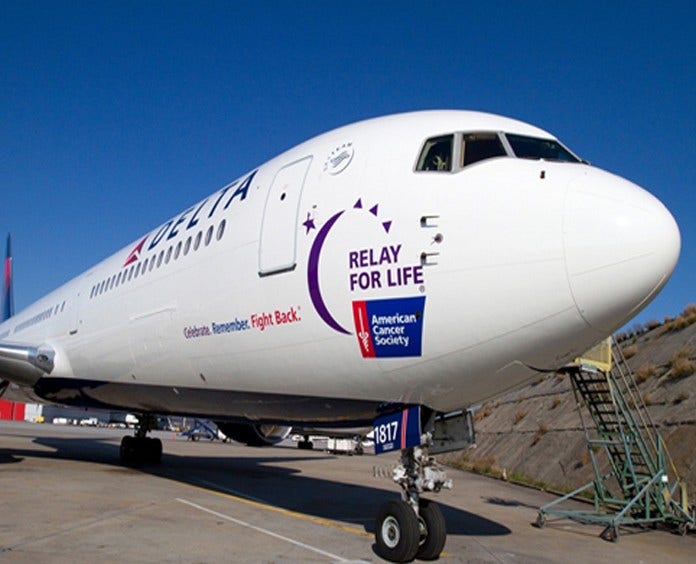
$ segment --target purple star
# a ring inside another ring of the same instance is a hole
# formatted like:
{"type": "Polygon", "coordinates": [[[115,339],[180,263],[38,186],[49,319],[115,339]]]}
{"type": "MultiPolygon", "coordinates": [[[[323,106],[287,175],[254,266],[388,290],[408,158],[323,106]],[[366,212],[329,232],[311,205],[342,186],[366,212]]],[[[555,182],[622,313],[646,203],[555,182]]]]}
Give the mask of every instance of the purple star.
{"type": "Polygon", "coordinates": [[[301,224],[306,227],[306,236],[312,229],[316,229],[315,222],[314,224],[314,219],[310,217],[310,212],[307,212],[307,217],[306,221],[301,224]]]}

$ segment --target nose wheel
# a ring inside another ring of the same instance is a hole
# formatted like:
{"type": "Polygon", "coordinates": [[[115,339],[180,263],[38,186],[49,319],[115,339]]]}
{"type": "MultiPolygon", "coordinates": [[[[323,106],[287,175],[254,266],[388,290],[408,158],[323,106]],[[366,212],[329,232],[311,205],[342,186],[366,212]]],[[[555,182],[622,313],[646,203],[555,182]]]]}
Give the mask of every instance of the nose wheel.
{"type": "Polygon", "coordinates": [[[394,470],[394,479],[402,488],[402,499],[389,501],[381,506],[377,515],[375,530],[376,552],[380,557],[393,562],[409,562],[416,558],[424,560],[434,560],[439,558],[446,541],[446,526],[444,516],[436,503],[420,498],[420,494],[425,491],[439,491],[443,488],[451,488],[451,482],[433,458],[427,455],[427,447],[422,446],[402,450],[401,464],[394,470]]]}
{"type": "Polygon", "coordinates": [[[422,539],[417,552],[416,557],[422,560],[437,560],[444,547],[446,540],[446,525],[444,517],[438,505],[432,501],[421,499],[419,503],[419,520],[421,525],[425,530],[425,538],[422,539]]]}
{"type": "Polygon", "coordinates": [[[408,562],[414,559],[419,547],[420,534],[418,518],[408,503],[400,500],[391,500],[380,507],[377,517],[376,526],[376,550],[380,557],[393,562],[408,562]]]}

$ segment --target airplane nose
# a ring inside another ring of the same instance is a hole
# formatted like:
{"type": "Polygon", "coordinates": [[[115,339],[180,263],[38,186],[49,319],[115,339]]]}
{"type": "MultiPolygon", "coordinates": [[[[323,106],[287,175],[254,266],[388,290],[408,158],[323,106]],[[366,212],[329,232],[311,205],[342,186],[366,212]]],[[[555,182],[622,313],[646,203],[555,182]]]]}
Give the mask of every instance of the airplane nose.
{"type": "Polygon", "coordinates": [[[570,181],[566,199],[564,223],[564,238],[566,265],[570,286],[578,311],[589,325],[603,332],[611,332],[627,322],[652,300],[666,283],[675,268],[681,247],[680,233],[674,218],[660,201],[642,188],[621,178],[589,167],[582,176],[570,181]]]}

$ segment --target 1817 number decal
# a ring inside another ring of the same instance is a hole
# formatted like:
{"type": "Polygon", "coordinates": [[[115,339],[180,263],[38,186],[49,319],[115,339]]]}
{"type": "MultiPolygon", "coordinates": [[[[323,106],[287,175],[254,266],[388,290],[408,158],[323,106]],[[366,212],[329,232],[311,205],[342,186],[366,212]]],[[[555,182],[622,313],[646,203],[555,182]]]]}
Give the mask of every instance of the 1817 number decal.
{"type": "Polygon", "coordinates": [[[374,431],[375,441],[381,445],[385,446],[389,443],[393,443],[396,439],[398,435],[399,422],[397,420],[381,424],[374,427],[374,431]]]}

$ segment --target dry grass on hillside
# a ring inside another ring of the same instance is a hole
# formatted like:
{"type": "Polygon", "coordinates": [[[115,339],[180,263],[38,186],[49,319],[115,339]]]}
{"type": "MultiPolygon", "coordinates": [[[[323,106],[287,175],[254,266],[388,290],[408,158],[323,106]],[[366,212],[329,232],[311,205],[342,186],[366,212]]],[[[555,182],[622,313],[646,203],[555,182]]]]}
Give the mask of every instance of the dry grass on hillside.
{"type": "Polygon", "coordinates": [[[684,347],[674,352],[670,367],[669,377],[676,379],[692,375],[696,372],[696,361],[692,360],[693,352],[690,347],[684,347]]]}
{"type": "Polygon", "coordinates": [[[686,308],[678,317],[665,323],[663,326],[663,333],[679,331],[687,327],[696,322],[696,304],[689,304],[686,308]]]}
{"type": "Polygon", "coordinates": [[[641,366],[636,370],[635,375],[636,382],[640,384],[646,381],[657,374],[657,368],[653,363],[648,363],[641,366]]]}
{"type": "Polygon", "coordinates": [[[696,322],[696,304],[689,304],[682,313],[675,318],[667,315],[662,323],[657,320],[651,320],[643,324],[637,323],[631,329],[614,334],[615,340],[619,343],[623,343],[629,341],[634,344],[640,336],[661,327],[659,335],[676,332],[683,330],[696,322]]]}

